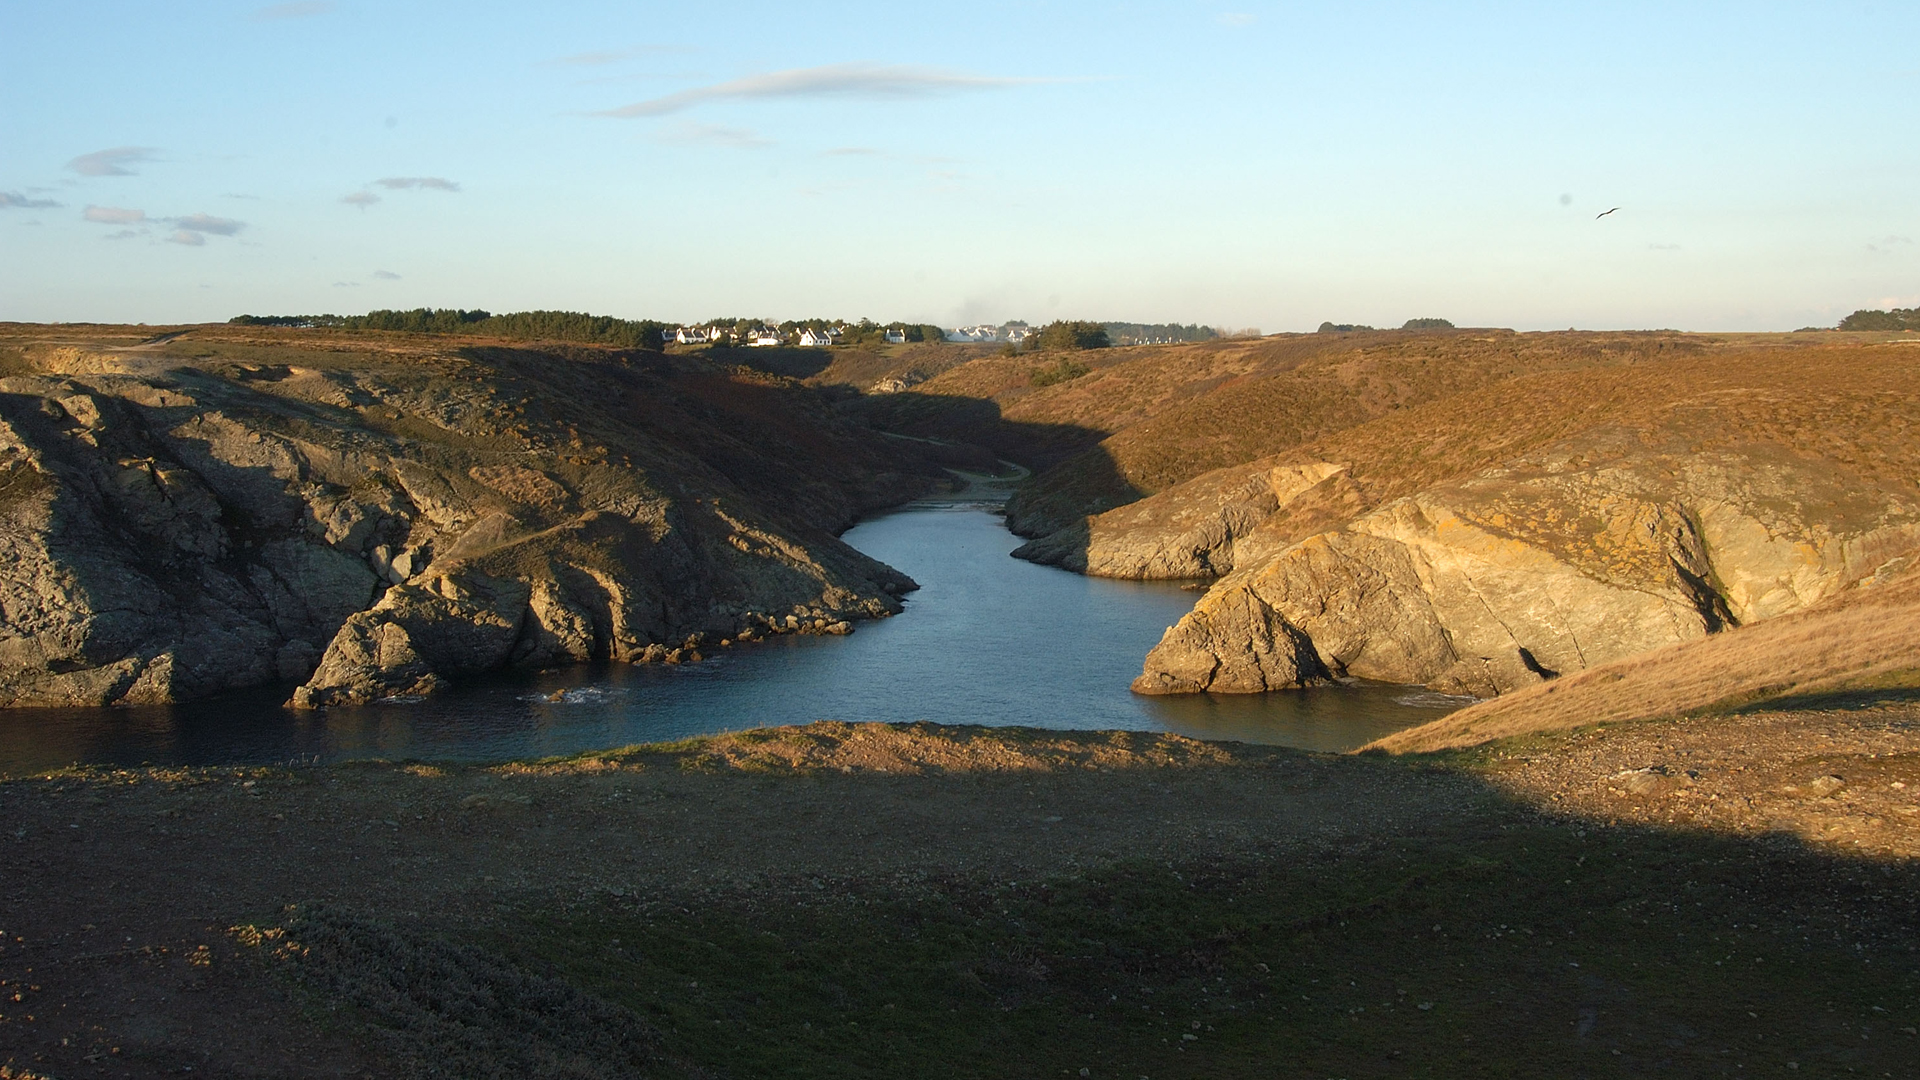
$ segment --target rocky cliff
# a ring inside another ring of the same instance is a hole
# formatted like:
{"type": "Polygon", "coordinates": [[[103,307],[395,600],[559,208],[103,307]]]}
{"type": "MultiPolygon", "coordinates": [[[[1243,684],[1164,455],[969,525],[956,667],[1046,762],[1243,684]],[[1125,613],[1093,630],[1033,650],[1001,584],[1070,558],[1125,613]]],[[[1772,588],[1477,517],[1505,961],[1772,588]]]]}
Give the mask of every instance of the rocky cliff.
{"type": "Polygon", "coordinates": [[[0,546],[11,570],[0,584],[0,706],[166,703],[279,680],[293,687],[293,704],[314,706],[430,692],[463,673],[585,660],[670,660],[735,639],[798,631],[845,632],[848,621],[892,614],[913,582],[834,539],[861,511],[907,499],[928,485],[927,472],[869,433],[843,424],[816,394],[784,379],[647,354],[531,350],[291,332],[248,337],[209,328],[143,347],[103,330],[84,341],[50,341],[54,328],[16,328],[0,382],[0,546]]]}
{"type": "Polygon", "coordinates": [[[1610,371],[1602,394],[1588,372],[1550,376],[1526,385],[1526,414],[1487,406],[1520,404],[1510,396],[1437,402],[1402,419],[1381,420],[1294,453],[1212,473],[1039,542],[1042,556],[1092,572],[1134,577],[1224,575],[1149,655],[1134,689],[1144,693],[1257,692],[1345,676],[1425,684],[1444,691],[1486,697],[1817,604],[1879,574],[1920,548],[1920,439],[1920,362],[1911,349],[1849,349],[1732,353],[1610,371]],[[1432,478],[1430,463],[1504,425],[1503,457],[1407,492],[1410,477],[1432,478]]]}

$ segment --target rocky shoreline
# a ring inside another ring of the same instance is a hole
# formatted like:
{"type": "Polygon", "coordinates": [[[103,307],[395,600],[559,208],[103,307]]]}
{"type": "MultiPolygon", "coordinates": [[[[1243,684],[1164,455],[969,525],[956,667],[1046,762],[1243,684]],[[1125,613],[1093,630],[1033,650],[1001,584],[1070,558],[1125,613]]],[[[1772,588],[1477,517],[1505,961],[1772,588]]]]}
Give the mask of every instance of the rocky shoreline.
{"type": "Polygon", "coordinates": [[[865,511],[906,501],[934,485],[941,472],[835,413],[818,393],[787,379],[683,357],[582,350],[551,352],[358,338],[263,340],[205,327],[152,346],[121,344],[109,334],[79,343],[23,342],[0,382],[0,547],[14,568],[0,588],[0,707],[166,704],[269,683],[295,684],[291,705],[313,707],[432,692],[468,673],[586,661],[669,662],[766,634],[848,632],[855,621],[893,615],[913,581],[842,544],[834,535],[865,511]]]}

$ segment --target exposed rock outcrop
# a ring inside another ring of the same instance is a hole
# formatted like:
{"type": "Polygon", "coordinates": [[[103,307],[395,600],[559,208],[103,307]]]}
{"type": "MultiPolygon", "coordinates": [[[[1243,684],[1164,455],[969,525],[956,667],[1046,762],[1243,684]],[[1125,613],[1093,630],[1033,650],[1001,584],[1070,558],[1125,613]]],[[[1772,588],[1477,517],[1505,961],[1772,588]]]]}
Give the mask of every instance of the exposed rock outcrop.
{"type": "MultiPolygon", "coordinates": [[[[302,348],[300,366],[77,347],[28,349],[33,372],[0,379],[0,550],[11,570],[0,583],[0,706],[160,704],[276,681],[301,683],[294,704],[325,705],[428,692],[463,674],[505,667],[600,659],[637,661],[712,639],[811,629],[894,613],[911,580],[843,545],[832,535],[865,509],[910,498],[928,481],[880,440],[840,424],[810,390],[753,373],[630,355],[556,355],[500,350],[370,352],[334,341],[335,352],[302,348]]],[[[279,356],[275,344],[222,348],[254,359],[279,356]]]]}
{"type": "MultiPolygon", "coordinates": [[[[1761,441],[1717,451],[1700,451],[1676,429],[1631,430],[1609,425],[1473,477],[1405,497],[1253,560],[1244,546],[1233,549],[1232,569],[1150,653],[1134,688],[1142,693],[1258,692],[1339,675],[1427,685],[1446,692],[1487,697],[1819,603],[1920,549],[1920,506],[1909,486],[1877,483],[1841,462],[1761,441]]],[[[1182,552],[1198,546],[1192,533],[1160,545],[1140,544],[1129,550],[1182,552]]],[[[1270,521],[1207,534],[1257,535],[1270,521]]]]}

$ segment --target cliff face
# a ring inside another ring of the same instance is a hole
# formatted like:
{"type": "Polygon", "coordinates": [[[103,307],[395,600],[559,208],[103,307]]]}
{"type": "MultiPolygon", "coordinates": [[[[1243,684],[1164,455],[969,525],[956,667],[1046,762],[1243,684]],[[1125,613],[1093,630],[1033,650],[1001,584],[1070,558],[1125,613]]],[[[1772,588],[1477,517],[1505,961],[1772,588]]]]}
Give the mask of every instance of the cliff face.
{"type": "MultiPolygon", "coordinates": [[[[1259,462],[1210,474],[1087,522],[1078,537],[1056,535],[1034,545],[1045,558],[1120,577],[1224,575],[1149,655],[1134,689],[1145,693],[1260,692],[1342,675],[1429,685],[1442,691],[1489,697],[1630,656],[1809,607],[1883,573],[1920,548],[1920,487],[1915,484],[1916,365],[1905,349],[1810,357],[1742,356],[1616,373],[1615,405],[1532,388],[1536,414],[1514,425],[1563,434],[1518,456],[1406,494],[1395,493],[1392,444],[1435,451],[1428,417],[1416,416],[1310,449],[1352,452],[1346,461],[1259,462]]],[[[1454,414],[1455,438],[1497,419],[1460,402],[1434,406],[1454,414]]]]}
{"type": "Polygon", "coordinates": [[[294,704],[319,705],[427,692],[466,672],[591,659],[662,660],[715,640],[798,630],[844,630],[844,620],[890,615],[913,582],[833,538],[862,511],[913,496],[927,481],[866,433],[841,426],[815,395],[785,380],[654,357],[354,342],[229,341],[211,329],[157,349],[32,345],[17,353],[0,385],[0,549],[12,569],[0,585],[0,706],[166,703],[272,681],[299,683],[294,704]]]}

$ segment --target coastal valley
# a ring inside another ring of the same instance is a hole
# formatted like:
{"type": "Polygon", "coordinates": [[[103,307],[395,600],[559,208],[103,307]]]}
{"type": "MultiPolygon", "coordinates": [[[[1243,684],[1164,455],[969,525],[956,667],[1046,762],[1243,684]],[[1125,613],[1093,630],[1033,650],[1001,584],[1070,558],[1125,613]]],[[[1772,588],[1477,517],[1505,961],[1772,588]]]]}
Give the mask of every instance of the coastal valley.
{"type": "Polygon", "coordinates": [[[1906,329],[1736,335],[1363,329],[1093,348],[898,340],[804,349],[590,342],[523,335],[254,325],[0,327],[0,703],[17,726],[52,708],[161,706],[269,691],[288,715],[442,695],[470,680],[589,664],[683,665],[795,635],[851,635],[912,609],[915,580],[839,539],[862,516],[999,475],[1019,558],[1091,577],[1184,583],[1194,604],[1139,661],[1140,695],[1279,695],[1366,679],[1450,696],[1460,708],[1344,755],[1129,732],[834,722],[755,730],[525,762],[75,767],[0,777],[0,1077],[1517,1076],[1910,1075],[1920,1042],[1920,351],[1906,329]]]}

